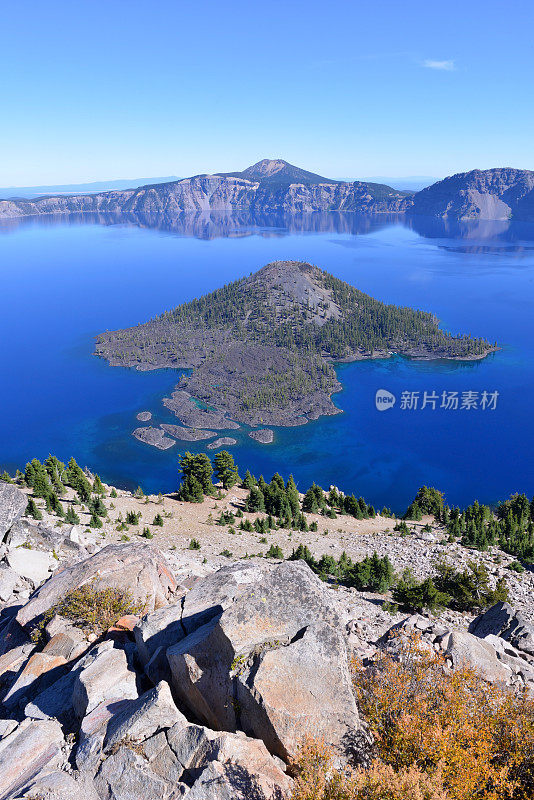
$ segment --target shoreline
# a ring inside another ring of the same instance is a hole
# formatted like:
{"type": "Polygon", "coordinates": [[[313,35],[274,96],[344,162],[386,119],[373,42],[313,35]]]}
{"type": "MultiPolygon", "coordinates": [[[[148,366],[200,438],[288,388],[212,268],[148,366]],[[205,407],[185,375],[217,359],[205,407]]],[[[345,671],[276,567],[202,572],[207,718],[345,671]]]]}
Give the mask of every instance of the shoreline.
{"type": "MultiPolygon", "coordinates": [[[[220,432],[239,428],[244,424],[254,429],[258,424],[250,420],[241,419],[237,420],[229,415],[228,410],[217,403],[213,403],[205,408],[196,407],[197,415],[195,425],[190,425],[183,421],[175,407],[174,395],[187,395],[189,400],[206,405],[203,400],[180,388],[179,382],[171,394],[171,398],[162,398],[162,403],[165,408],[173,413],[180,421],[185,431],[189,432],[209,430],[220,432]],[[206,420],[206,426],[198,422],[198,417],[204,414],[210,417],[209,424],[206,420]],[[218,417],[225,424],[220,427],[214,423],[214,417],[218,417]]],[[[470,356],[446,357],[438,355],[415,355],[392,351],[380,351],[371,355],[363,355],[359,354],[341,359],[325,359],[334,366],[370,361],[388,360],[396,356],[409,361],[439,361],[470,362],[481,361],[493,353],[500,351],[502,347],[495,347],[483,353],[470,356]]],[[[332,404],[328,411],[319,409],[310,409],[306,414],[296,415],[294,422],[280,420],[276,421],[260,422],[263,427],[301,427],[324,416],[334,416],[344,413],[343,409],[333,405],[332,396],[343,391],[343,387],[338,379],[339,387],[330,392],[324,394],[332,404]]],[[[133,368],[141,372],[172,368],[165,366],[160,367],[144,365],[140,365],[133,368]]],[[[265,412],[271,416],[280,413],[285,415],[292,412],[286,410],[265,412]]],[[[191,441],[200,441],[200,439],[191,439],[191,441]]],[[[106,359],[104,355],[97,356],[106,359]]],[[[271,443],[259,441],[263,444],[271,443]]]]}

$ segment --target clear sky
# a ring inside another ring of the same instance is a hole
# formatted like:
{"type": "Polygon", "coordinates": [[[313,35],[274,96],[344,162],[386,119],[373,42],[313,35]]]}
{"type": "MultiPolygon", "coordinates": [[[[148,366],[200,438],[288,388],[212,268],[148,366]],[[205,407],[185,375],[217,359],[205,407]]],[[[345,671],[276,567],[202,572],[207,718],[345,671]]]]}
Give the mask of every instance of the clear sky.
{"type": "Polygon", "coordinates": [[[534,169],[534,6],[531,0],[447,0],[364,0],[195,0],[28,0],[2,3],[0,24],[0,186],[37,184],[238,170],[264,157],[278,157],[330,177],[444,175],[477,167],[510,166],[534,169]]]}

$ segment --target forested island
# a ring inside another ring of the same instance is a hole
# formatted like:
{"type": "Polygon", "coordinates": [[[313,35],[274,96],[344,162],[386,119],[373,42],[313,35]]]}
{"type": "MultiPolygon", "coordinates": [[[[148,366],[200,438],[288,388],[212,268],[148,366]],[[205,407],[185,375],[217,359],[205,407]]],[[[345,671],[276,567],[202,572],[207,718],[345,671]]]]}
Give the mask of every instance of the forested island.
{"type": "Polygon", "coordinates": [[[418,359],[479,359],[498,348],[496,344],[468,335],[454,336],[440,329],[438,319],[428,312],[384,304],[311,264],[293,261],[278,261],[196,300],[180,305],[141,325],[98,335],[94,352],[112,365],[147,370],[162,368],[191,369],[191,374],[182,376],[172,397],[163,402],[187,427],[221,429],[238,427],[238,422],[250,425],[299,425],[323,415],[339,413],[330,396],[341,389],[332,362],[387,357],[395,353],[418,359]]]}

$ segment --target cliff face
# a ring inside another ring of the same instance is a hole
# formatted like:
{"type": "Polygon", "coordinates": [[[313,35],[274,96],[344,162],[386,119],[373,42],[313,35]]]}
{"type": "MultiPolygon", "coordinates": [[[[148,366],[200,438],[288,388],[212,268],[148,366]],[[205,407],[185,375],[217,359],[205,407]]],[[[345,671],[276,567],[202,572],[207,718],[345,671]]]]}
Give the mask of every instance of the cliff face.
{"type": "Polygon", "coordinates": [[[461,220],[503,220],[512,218],[527,221],[534,221],[534,171],[506,168],[499,168],[484,171],[476,170],[451,176],[415,194],[408,213],[420,215],[461,220]]]}
{"type": "Polygon", "coordinates": [[[5,218],[31,215],[93,212],[106,213],[137,213],[175,216],[183,212],[215,212],[286,213],[315,212],[341,210],[371,213],[395,213],[404,211],[407,203],[405,194],[379,184],[356,182],[338,182],[295,167],[281,160],[264,160],[239,173],[194,176],[186,179],[127,190],[84,195],[44,197],[32,200],[0,200],[0,218],[5,218]]]}
{"type": "Polygon", "coordinates": [[[301,169],[281,160],[263,160],[241,172],[195,176],[181,180],[121,191],[79,195],[42,197],[32,200],[0,200],[0,219],[44,214],[87,213],[152,215],[161,218],[173,219],[184,213],[213,212],[259,214],[294,214],[338,211],[371,214],[397,214],[402,213],[454,220],[511,220],[534,221],[534,172],[505,168],[482,171],[476,170],[451,176],[413,195],[397,191],[386,185],[356,181],[352,182],[335,181],[301,169]]]}
{"type": "Polygon", "coordinates": [[[395,213],[405,211],[407,196],[388,187],[358,182],[346,183],[303,184],[299,183],[275,184],[268,181],[254,181],[232,176],[202,175],[170,183],[144,187],[137,190],[84,195],[47,197],[34,200],[0,201],[0,217],[87,212],[99,212],[159,214],[179,214],[183,212],[216,211],[223,212],[240,211],[264,213],[279,212],[309,212],[342,210],[375,213],[395,213]]]}

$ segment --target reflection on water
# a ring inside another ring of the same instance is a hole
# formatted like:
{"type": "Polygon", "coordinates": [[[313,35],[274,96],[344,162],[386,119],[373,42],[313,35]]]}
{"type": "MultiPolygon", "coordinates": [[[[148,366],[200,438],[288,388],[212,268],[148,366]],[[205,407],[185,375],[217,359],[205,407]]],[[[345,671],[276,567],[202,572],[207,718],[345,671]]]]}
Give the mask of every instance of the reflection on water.
{"type": "Polygon", "coordinates": [[[163,212],[159,214],[133,213],[90,213],[59,215],[47,215],[0,220],[0,233],[8,233],[27,225],[52,226],[71,224],[80,224],[112,226],[119,225],[156,230],[206,240],[255,236],[274,238],[306,233],[331,233],[355,236],[376,233],[388,227],[399,225],[413,231],[424,238],[445,240],[437,245],[453,252],[480,254],[522,254],[533,250],[534,223],[497,220],[459,221],[402,215],[375,215],[335,212],[290,214],[266,214],[205,212],[174,214],[163,212]]]}
{"type": "Polygon", "coordinates": [[[344,214],[337,212],[290,214],[254,214],[246,213],[236,214],[212,212],[184,213],[178,215],[169,213],[153,214],[134,212],[124,213],[89,213],[47,215],[10,219],[0,222],[0,232],[10,232],[23,226],[38,225],[54,226],[68,224],[130,225],[140,228],[152,229],[207,240],[211,240],[223,237],[240,238],[249,236],[280,237],[301,233],[333,233],[353,235],[367,234],[402,222],[402,217],[395,215],[372,215],[344,214]]]}

